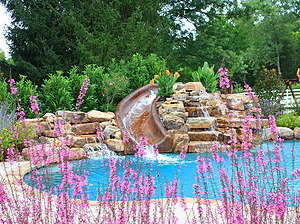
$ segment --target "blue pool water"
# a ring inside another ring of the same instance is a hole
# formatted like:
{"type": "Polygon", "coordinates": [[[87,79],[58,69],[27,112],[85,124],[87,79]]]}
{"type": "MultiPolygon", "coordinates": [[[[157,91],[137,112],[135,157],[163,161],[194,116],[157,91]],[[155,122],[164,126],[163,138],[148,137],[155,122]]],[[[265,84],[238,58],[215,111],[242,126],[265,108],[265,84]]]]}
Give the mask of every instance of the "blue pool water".
{"type": "MultiPolygon", "coordinates": [[[[88,170],[89,173],[87,177],[88,183],[88,188],[89,200],[96,200],[97,196],[98,186],[104,187],[108,182],[107,174],[103,165],[103,158],[91,158],[86,160],[82,168],[88,170]]],[[[186,159],[182,161],[180,171],[178,175],[180,182],[179,188],[181,193],[181,189],[184,196],[194,198],[194,190],[193,186],[196,182],[195,178],[197,170],[197,161],[196,161],[198,154],[194,153],[186,154],[186,159]]],[[[176,174],[180,159],[178,154],[163,154],[159,155],[158,164],[161,179],[164,183],[166,177],[169,183],[176,174]]],[[[290,170],[300,167],[300,160],[296,155],[300,153],[299,141],[285,141],[284,144],[285,148],[282,153],[284,160],[282,163],[282,167],[286,167],[288,175],[287,177],[290,177],[290,170]],[[290,148],[294,146],[296,157],[294,164],[291,159],[292,155],[290,148]]],[[[61,175],[58,171],[58,166],[53,164],[51,178],[52,185],[56,185],[60,183],[61,179],[61,175]]],[[[213,175],[215,180],[219,180],[218,167],[217,163],[213,161],[211,153],[201,154],[204,158],[210,158],[214,169],[213,175]]],[[[300,188],[300,182],[298,179],[294,181],[288,180],[288,186],[296,190],[300,188]]],[[[155,160],[146,158],[146,161],[151,161],[153,170],[151,175],[156,176],[157,168],[157,161],[155,160]]],[[[220,154],[224,157],[225,163],[225,167],[228,168],[230,162],[228,157],[225,152],[220,154]]],[[[263,144],[263,148],[267,150],[268,146],[271,150],[273,144],[270,142],[263,144]]],[[[122,177],[123,173],[122,163],[119,169],[119,176],[122,177]]],[[[132,154],[131,156],[126,156],[132,160],[134,166],[136,159],[132,154]]],[[[159,198],[165,197],[160,195],[161,190],[159,188],[156,193],[159,198]]],[[[77,161],[73,163],[73,168],[77,169],[79,162],[77,161]]],[[[117,158],[124,162],[126,158],[123,156],[118,156],[117,158]]],[[[26,183],[30,184],[28,177],[29,173],[24,178],[26,183]]],[[[41,168],[38,172],[42,173],[45,168],[41,168]]],[[[212,189],[208,189],[211,196],[213,193],[212,189]]],[[[255,153],[257,149],[252,149],[251,152],[255,153]]],[[[221,187],[217,181],[216,186],[221,187]]],[[[238,151],[238,155],[242,154],[238,151]]],[[[230,175],[230,170],[227,171],[230,175]]]]}

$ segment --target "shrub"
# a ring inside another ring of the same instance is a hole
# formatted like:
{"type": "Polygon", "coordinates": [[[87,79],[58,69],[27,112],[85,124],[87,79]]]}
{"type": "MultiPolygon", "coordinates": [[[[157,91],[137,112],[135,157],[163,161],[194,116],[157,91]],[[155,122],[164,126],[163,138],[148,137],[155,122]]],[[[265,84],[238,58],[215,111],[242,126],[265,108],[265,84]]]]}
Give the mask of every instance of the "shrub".
{"type": "MultiPolygon", "coordinates": [[[[78,68],[76,67],[70,70],[69,75],[70,73],[69,82],[71,94],[71,95],[74,101],[75,102],[77,98],[80,91],[82,85],[85,79],[85,78],[89,77],[92,72],[93,67],[91,66],[87,66],[85,71],[83,72],[84,74],[82,75],[78,73],[78,68]]],[[[98,105],[98,100],[96,90],[96,83],[92,83],[90,82],[86,93],[83,99],[84,99],[83,103],[81,106],[81,111],[83,111],[87,112],[96,109],[98,105]]]]}
{"type": "Polygon", "coordinates": [[[261,106],[262,112],[265,118],[266,118],[271,114],[276,114],[277,112],[281,113],[282,107],[278,104],[281,91],[282,92],[284,84],[281,79],[281,75],[277,73],[275,69],[269,70],[263,66],[261,72],[261,76],[256,79],[254,88],[253,88],[259,98],[259,102],[261,106]]]}
{"type": "Polygon", "coordinates": [[[154,83],[154,82],[159,86],[158,95],[159,96],[161,97],[161,100],[165,101],[167,97],[171,95],[173,92],[173,86],[177,80],[180,76],[178,72],[175,72],[173,76],[169,71],[170,70],[166,70],[165,73],[159,74],[160,75],[155,75],[153,79],[151,80],[150,85],[153,85],[154,83]]]}
{"type": "Polygon", "coordinates": [[[125,91],[128,93],[145,85],[148,84],[149,80],[155,75],[162,73],[166,70],[166,61],[153,54],[151,54],[145,58],[139,54],[135,54],[130,61],[126,62],[122,60],[118,64],[113,60],[108,70],[109,73],[117,73],[122,74],[129,79],[129,88],[125,91]]]}
{"type": "Polygon", "coordinates": [[[3,129],[0,137],[1,137],[3,149],[3,153],[0,154],[0,161],[2,161],[6,159],[8,152],[7,148],[12,147],[14,154],[17,154],[21,152],[25,145],[24,144],[24,139],[30,139],[34,137],[35,137],[33,127],[25,127],[25,125],[21,122],[16,122],[9,128],[5,128],[3,129]]]}
{"type": "Polygon", "coordinates": [[[123,75],[119,73],[114,73],[110,72],[112,73],[107,73],[103,75],[102,86],[103,84],[102,89],[103,87],[101,94],[106,100],[105,108],[103,104],[102,109],[103,111],[103,108],[106,112],[109,111],[114,111],[116,106],[119,101],[127,95],[125,90],[128,88],[128,84],[129,84],[128,78],[123,75]]]}
{"type": "MultiPolygon", "coordinates": [[[[33,85],[31,81],[30,80],[26,80],[26,76],[21,75],[20,77],[21,79],[16,84],[16,88],[17,86],[19,96],[17,97],[22,100],[19,102],[21,107],[25,109],[24,110],[26,118],[35,118],[36,116],[32,111],[31,109],[30,98],[31,95],[36,95],[34,96],[38,97],[37,86],[33,85]]],[[[38,98],[37,101],[39,102],[38,98]]]]}
{"type": "Polygon", "coordinates": [[[209,68],[209,64],[206,62],[205,61],[203,68],[199,67],[197,72],[192,73],[193,80],[196,82],[201,82],[204,87],[205,87],[207,92],[214,92],[216,88],[218,81],[218,72],[216,75],[214,72],[214,66],[210,67],[209,68]]]}
{"type": "Polygon", "coordinates": [[[0,102],[5,102],[3,103],[9,102],[13,102],[13,98],[12,94],[8,90],[8,86],[7,82],[3,76],[2,72],[1,74],[0,72],[0,102]]]}
{"type": "Polygon", "coordinates": [[[295,114],[297,113],[290,113],[288,114],[283,114],[279,116],[276,120],[276,123],[278,127],[287,127],[293,129],[296,127],[300,127],[300,117],[295,114]]]}
{"type": "Polygon", "coordinates": [[[42,109],[42,113],[52,112],[52,113],[58,110],[70,110],[73,108],[73,104],[74,100],[71,95],[71,91],[70,82],[68,78],[63,76],[61,71],[58,71],[56,75],[50,74],[49,75],[49,79],[44,81],[44,83],[42,86],[41,95],[42,109]]]}

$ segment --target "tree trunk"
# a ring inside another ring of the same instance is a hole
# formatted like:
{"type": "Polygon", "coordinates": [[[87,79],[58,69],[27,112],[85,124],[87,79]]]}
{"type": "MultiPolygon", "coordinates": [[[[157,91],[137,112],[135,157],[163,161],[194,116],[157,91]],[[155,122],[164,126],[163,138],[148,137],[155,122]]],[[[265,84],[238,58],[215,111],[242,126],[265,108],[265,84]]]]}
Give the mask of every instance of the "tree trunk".
{"type": "Polygon", "coordinates": [[[277,63],[277,69],[279,74],[281,74],[280,61],[279,47],[278,44],[277,37],[275,37],[275,43],[276,49],[277,63]]]}

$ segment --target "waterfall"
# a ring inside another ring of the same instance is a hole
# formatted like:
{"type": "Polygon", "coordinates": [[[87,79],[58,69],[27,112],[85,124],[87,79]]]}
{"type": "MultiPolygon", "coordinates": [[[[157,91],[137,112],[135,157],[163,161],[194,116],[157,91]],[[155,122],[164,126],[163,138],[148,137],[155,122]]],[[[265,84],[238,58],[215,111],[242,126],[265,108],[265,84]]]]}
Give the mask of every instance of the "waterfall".
{"type": "MultiPolygon", "coordinates": [[[[90,143],[86,143],[83,148],[84,148],[85,152],[86,150],[89,158],[105,157],[109,157],[113,156],[113,157],[117,156],[117,154],[109,149],[108,149],[107,145],[103,143],[101,139],[94,137],[93,136],[93,141],[95,142],[90,143]]],[[[87,138],[86,141],[87,142],[89,142],[87,138]]]]}

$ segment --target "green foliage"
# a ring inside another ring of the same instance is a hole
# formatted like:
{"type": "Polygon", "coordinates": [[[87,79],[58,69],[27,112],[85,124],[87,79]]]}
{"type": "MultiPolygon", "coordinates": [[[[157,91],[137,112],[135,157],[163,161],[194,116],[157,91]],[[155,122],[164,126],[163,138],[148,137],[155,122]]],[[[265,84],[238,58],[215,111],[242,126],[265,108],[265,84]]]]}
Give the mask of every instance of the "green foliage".
{"type": "Polygon", "coordinates": [[[193,80],[196,82],[201,82],[206,89],[207,92],[214,92],[216,88],[218,81],[218,76],[220,75],[214,73],[214,66],[210,67],[209,68],[209,64],[206,62],[205,62],[203,67],[198,67],[198,71],[192,73],[193,80]]]}
{"type": "Polygon", "coordinates": [[[154,83],[154,82],[159,86],[158,95],[159,96],[161,97],[161,100],[165,101],[167,97],[171,95],[173,92],[173,87],[175,83],[180,76],[178,72],[175,72],[173,76],[169,71],[170,70],[166,70],[165,73],[159,74],[160,75],[155,75],[153,79],[151,80],[150,85],[153,85],[154,83]]]}
{"type": "Polygon", "coordinates": [[[10,128],[4,128],[1,132],[0,136],[2,143],[3,149],[3,153],[4,154],[0,153],[0,161],[4,161],[6,159],[7,155],[7,150],[9,147],[13,147],[14,153],[20,153],[24,147],[24,139],[30,139],[36,136],[35,135],[33,131],[34,131],[34,127],[25,127],[24,123],[18,122],[13,123],[10,128]],[[17,133],[17,139],[14,135],[13,137],[13,133],[17,133]]]}
{"type": "Polygon", "coordinates": [[[16,84],[16,86],[18,90],[18,97],[21,101],[19,102],[21,107],[25,109],[24,110],[26,118],[35,118],[36,116],[34,112],[33,114],[31,107],[30,96],[33,95],[37,97],[37,101],[39,105],[40,103],[38,97],[37,86],[34,86],[30,80],[26,80],[26,76],[22,76],[21,74],[21,79],[16,84]]]}
{"type": "Polygon", "coordinates": [[[102,96],[106,99],[106,106],[105,111],[114,111],[116,106],[120,99],[121,99],[126,96],[126,92],[124,90],[129,87],[128,86],[129,82],[128,83],[128,78],[123,75],[119,73],[105,73],[103,77],[102,84],[103,82],[103,91],[101,92],[102,96]]]}
{"type": "MultiPolygon", "coordinates": [[[[72,98],[74,98],[73,99],[75,103],[78,97],[81,89],[81,87],[85,79],[86,78],[91,75],[92,72],[95,73],[92,69],[95,69],[91,66],[87,66],[85,71],[83,72],[84,74],[82,75],[78,73],[78,67],[74,67],[74,68],[70,70],[69,75],[70,75],[69,80],[70,89],[72,98]]],[[[90,81],[87,91],[83,99],[85,99],[80,107],[80,110],[86,112],[96,109],[98,105],[98,101],[96,93],[96,84],[90,81]]]]}
{"type": "Polygon", "coordinates": [[[118,64],[114,59],[108,69],[108,73],[120,73],[125,75],[129,80],[129,88],[126,92],[129,93],[136,89],[137,89],[147,84],[152,77],[161,73],[166,70],[166,61],[153,54],[148,55],[150,56],[144,57],[139,54],[134,54],[130,60],[126,62],[126,61],[122,60],[118,64]]]}
{"type": "Polygon", "coordinates": [[[288,114],[283,114],[276,118],[276,123],[278,127],[287,127],[293,129],[296,127],[300,127],[300,117],[295,113],[290,113],[288,114]]]}
{"type": "Polygon", "coordinates": [[[0,153],[0,161],[4,161],[6,159],[7,155],[7,150],[9,147],[13,147],[14,152],[17,153],[21,151],[23,147],[24,138],[29,139],[33,137],[34,137],[33,130],[33,128],[25,127],[22,123],[17,121],[17,114],[12,104],[6,103],[1,102],[0,107],[0,136],[2,147],[3,153],[0,153]],[[13,137],[13,133],[17,133],[14,135],[13,137]]]}
{"type": "Polygon", "coordinates": [[[280,95],[283,89],[284,84],[282,80],[281,79],[281,75],[277,73],[275,69],[269,70],[263,66],[261,72],[261,76],[256,79],[254,88],[253,89],[258,96],[261,107],[265,118],[267,118],[269,114],[274,114],[275,116],[278,112],[280,113],[282,108],[281,107],[278,103],[280,95]]]}
{"type": "Polygon", "coordinates": [[[105,107],[106,103],[105,99],[102,94],[104,86],[103,79],[104,81],[104,76],[105,68],[101,66],[91,65],[87,65],[84,74],[87,75],[89,74],[90,80],[90,84],[95,86],[95,89],[94,96],[97,100],[98,106],[97,104],[97,109],[102,109],[102,111],[105,107]]]}
{"type": "Polygon", "coordinates": [[[294,1],[275,1],[265,0],[261,1],[255,0],[248,0],[243,3],[244,9],[242,13],[249,18],[245,20],[249,32],[246,38],[250,45],[244,53],[244,61],[250,66],[247,70],[257,76],[259,76],[261,66],[264,65],[268,67],[276,68],[279,73],[282,72],[282,78],[295,78],[296,69],[299,64],[300,52],[299,50],[300,46],[299,38],[295,34],[300,28],[300,22],[297,10],[297,6],[292,3],[294,1]]]}
{"type": "Polygon", "coordinates": [[[13,97],[9,89],[9,87],[8,82],[7,84],[5,77],[4,79],[3,74],[0,74],[1,78],[0,76],[0,104],[1,102],[8,103],[6,102],[11,103],[13,102],[13,97]]]}
{"type": "Polygon", "coordinates": [[[42,85],[41,94],[42,110],[43,114],[48,112],[52,112],[52,113],[58,110],[70,110],[74,107],[73,106],[74,99],[73,98],[72,99],[70,82],[68,78],[63,76],[61,71],[58,71],[56,75],[50,74],[49,75],[49,79],[44,81],[44,84],[42,85]]]}

